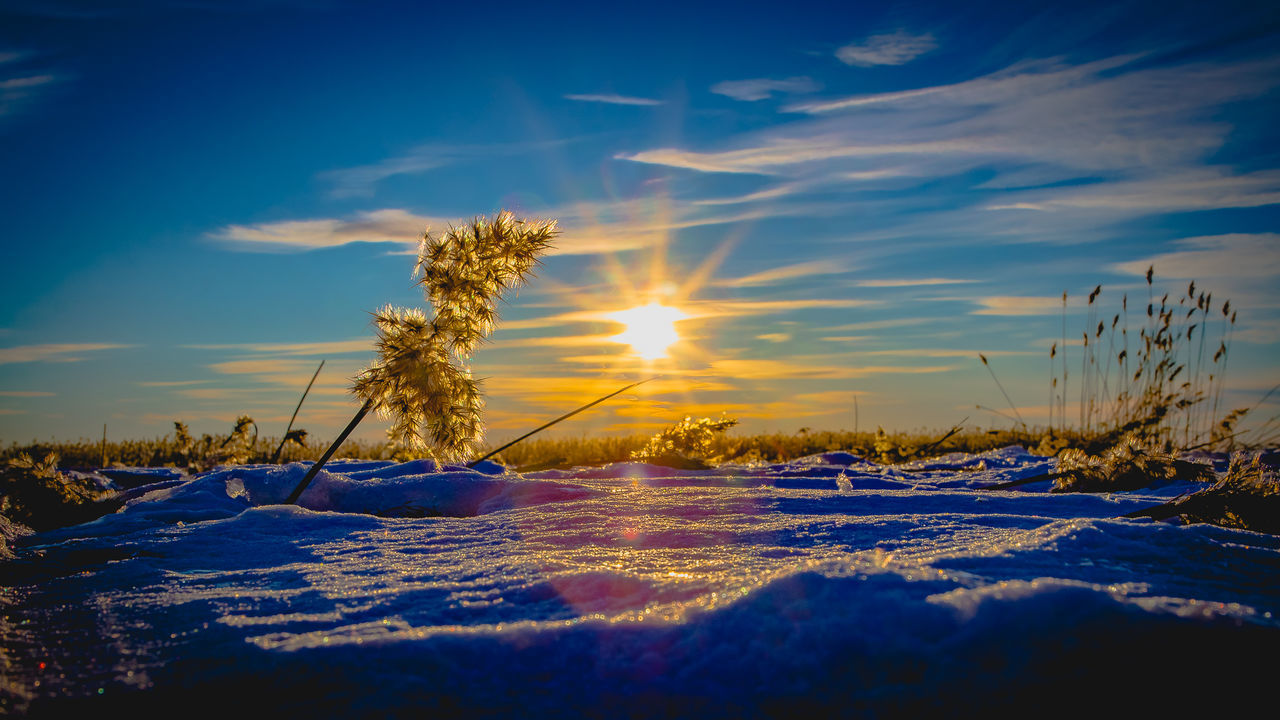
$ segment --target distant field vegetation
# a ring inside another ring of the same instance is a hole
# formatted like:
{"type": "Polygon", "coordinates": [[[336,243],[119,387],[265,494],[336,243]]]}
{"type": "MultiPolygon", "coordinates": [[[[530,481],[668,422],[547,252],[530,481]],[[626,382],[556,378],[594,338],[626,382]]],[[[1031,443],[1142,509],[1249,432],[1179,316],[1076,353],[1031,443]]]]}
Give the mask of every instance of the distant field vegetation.
{"type": "MultiPolygon", "coordinates": [[[[955,452],[974,453],[1017,444],[1039,454],[1052,455],[1067,447],[1100,453],[1115,441],[1108,434],[1031,428],[999,429],[918,429],[906,431],[803,430],[793,433],[736,434],[712,431],[697,447],[673,445],[668,452],[653,451],[656,435],[640,434],[617,436],[532,438],[501,451],[493,460],[514,470],[530,470],[607,464],[646,457],[659,459],[676,455],[709,463],[779,463],[822,452],[845,451],[879,463],[891,464],[955,452]]],[[[222,465],[270,463],[280,448],[278,462],[315,461],[328,446],[328,441],[304,436],[281,445],[279,437],[256,437],[240,428],[225,434],[190,436],[180,422],[175,432],[159,438],[101,442],[89,440],[12,443],[0,450],[0,463],[25,455],[34,459],[56,454],[59,468],[89,470],[101,467],[175,467],[199,471],[222,465]]],[[[411,452],[390,442],[372,442],[352,439],[344,443],[336,456],[344,458],[403,461],[429,455],[411,452]]]]}

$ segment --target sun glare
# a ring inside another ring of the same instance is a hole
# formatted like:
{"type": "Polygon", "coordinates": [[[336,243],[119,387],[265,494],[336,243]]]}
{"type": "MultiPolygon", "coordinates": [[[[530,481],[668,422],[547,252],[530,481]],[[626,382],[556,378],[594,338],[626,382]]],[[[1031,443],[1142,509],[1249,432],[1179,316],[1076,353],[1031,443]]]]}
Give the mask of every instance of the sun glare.
{"type": "Polygon", "coordinates": [[[656,301],[649,304],[610,314],[609,318],[624,325],[626,329],[620,334],[613,337],[615,341],[631,345],[637,355],[646,360],[656,360],[667,356],[668,349],[680,339],[675,326],[676,322],[689,318],[687,314],[676,308],[663,305],[656,301]]]}

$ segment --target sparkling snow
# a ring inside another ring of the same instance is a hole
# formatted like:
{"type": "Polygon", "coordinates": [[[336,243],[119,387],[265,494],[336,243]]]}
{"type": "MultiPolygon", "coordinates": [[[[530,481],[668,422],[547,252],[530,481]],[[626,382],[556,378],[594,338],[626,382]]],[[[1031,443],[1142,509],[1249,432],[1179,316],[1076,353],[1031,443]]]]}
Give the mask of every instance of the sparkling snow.
{"type": "Polygon", "coordinates": [[[519,475],[488,463],[479,471],[432,464],[332,461],[293,507],[279,505],[307,469],[306,465],[233,467],[193,476],[131,474],[126,508],[92,523],[21,538],[13,560],[0,565],[3,599],[0,711],[63,718],[82,712],[330,717],[449,716],[656,717],[950,716],[1173,711],[1237,707],[1252,696],[1268,698],[1280,633],[1280,538],[1204,525],[1183,526],[1117,517],[1197,489],[1187,483],[1115,494],[1049,494],[1047,481],[991,493],[978,488],[1051,471],[1052,460],[1009,449],[884,468],[846,453],[825,453],[786,464],[687,471],[636,463],[519,475]]]}

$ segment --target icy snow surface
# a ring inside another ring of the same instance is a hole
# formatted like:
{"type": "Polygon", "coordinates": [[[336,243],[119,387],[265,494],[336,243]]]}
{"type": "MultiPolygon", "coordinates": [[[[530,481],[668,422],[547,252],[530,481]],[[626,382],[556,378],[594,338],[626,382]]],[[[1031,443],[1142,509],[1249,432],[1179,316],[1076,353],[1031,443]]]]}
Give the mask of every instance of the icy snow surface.
{"type": "Polygon", "coordinates": [[[95,522],[20,539],[15,560],[0,565],[3,599],[0,711],[44,718],[110,710],[139,716],[410,717],[722,717],[1056,715],[1239,707],[1249,696],[1269,697],[1280,632],[1280,538],[1243,531],[1116,518],[1200,487],[1180,484],[1116,494],[1049,494],[1047,481],[986,493],[981,486],[1049,472],[1053,461],[1008,448],[886,469],[846,453],[826,453],[787,464],[686,471],[636,463],[519,475],[490,464],[477,471],[431,464],[332,461],[293,507],[280,505],[307,466],[244,466],[144,483],[132,474],[125,509],[95,522]]]}

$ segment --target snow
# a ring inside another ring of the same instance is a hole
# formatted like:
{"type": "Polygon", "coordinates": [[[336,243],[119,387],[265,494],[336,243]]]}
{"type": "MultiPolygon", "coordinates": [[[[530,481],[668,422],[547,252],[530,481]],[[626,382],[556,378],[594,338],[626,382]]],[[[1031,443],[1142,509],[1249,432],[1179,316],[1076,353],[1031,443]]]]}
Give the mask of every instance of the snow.
{"type": "Polygon", "coordinates": [[[170,714],[337,717],[441,716],[688,717],[1004,715],[1206,711],[1267,697],[1280,619],[1280,538],[1204,525],[1184,526],[1118,517],[1198,488],[1187,483],[1114,494],[1049,494],[1047,481],[993,493],[980,487],[1049,472],[1053,460],[1007,449],[884,468],[847,453],[825,453],[785,464],[692,471],[635,463],[520,475],[489,463],[479,470],[414,463],[331,461],[293,507],[279,504],[308,469],[304,464],[223,468],[191,477],[161,473],[131,490],[126,508],[90,523],[17,539],[16,559],[2,563],[3,711],[40,718],[106,711],[152,717],[170,714]]]}

